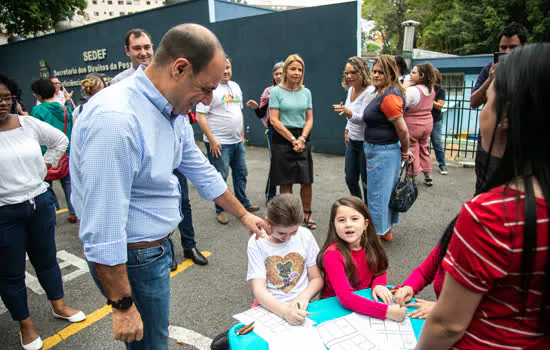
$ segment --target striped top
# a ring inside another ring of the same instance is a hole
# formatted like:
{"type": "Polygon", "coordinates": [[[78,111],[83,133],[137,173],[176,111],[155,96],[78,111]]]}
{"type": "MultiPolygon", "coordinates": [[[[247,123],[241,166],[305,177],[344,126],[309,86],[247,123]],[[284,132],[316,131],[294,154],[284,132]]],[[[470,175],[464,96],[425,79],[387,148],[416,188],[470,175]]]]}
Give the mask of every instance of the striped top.
{"type": "Polygon", "coordinates": [[[542,344],[544,336],[537,329],[542,298],[545,264],[547,260],[548,240],[548,228],[547,205],[543,199],[537,198],[537,247],[535,263],[529,287],[525,314],[522,314],[522,298],[520,292],[520,277],[523,236],[523,224],[524,194],[501,186],[471,199],[462,208],[446,255],[442,263],[444,269],[457,281],[470,290],[484,295],[463,338],[454,345],[453,349],[527,349],[542,344]],[[520,195],[519,204],[516,198],[520,195]]]}

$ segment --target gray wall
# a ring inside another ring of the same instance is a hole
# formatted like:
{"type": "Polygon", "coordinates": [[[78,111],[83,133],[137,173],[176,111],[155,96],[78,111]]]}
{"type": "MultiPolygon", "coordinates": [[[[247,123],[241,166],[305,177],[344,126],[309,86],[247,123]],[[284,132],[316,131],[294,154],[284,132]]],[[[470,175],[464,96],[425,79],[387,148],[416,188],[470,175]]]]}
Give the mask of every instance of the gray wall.
{"type": "MultiPolygon", "coordinates": [[[[208,0],[198,0],[181,3],[111,20],[97,23],[60,33],[0,46],[0,70],[18,82],[24,92],[24,102],[29,110],[36,103],[30,90],[30,83],[40,75],[40,61],[45,60],[52,70],[61,70],[72,67],[82,67],[125,63],[129,61],[124,52],[123,39],[127,29],[139,27],[149,31],[156,47],[166,31],[175,25],[187,22],[199,23],[212,29],[218,36],[226,51],[233,59],[233,76],[235,81],[240,84],[244,94],[244,100],[252,99],[259,100],[260,94],[271,82],[271,70],[274,63],[285,59],[289,54],[298,53],[305,59],[305,84],[312,92],[313,99],[314,127],[312,133],[312,143],[315,151],[330,153],[343,153],[343,132],[345,121],[331,110],[331,105],[341,101],[346,95],[340,84],[341,74],[346,59],[356,53],[356,22],[357,8],[355,2],[244,17],[209,24],[208,0]],[[108,54],[103,61],[83,62],[83,51],[106,48],[108,54]]],[[[249,145],[266,145],[263,125],[251,110],[245,107],[245,121],[249,145]]],[[[225,16],[235,18],[261,9],[218,1],[216,5],[218,20],[222,8],[225,16]]],[[[84,74],[60,76],[61,82],[77,84],[84,74]]],[[[122,70],[117,68],[102,72],[112,77],[122,70]]],[[[78,88],[68,87],[76,92],[74,102],[78,101],[78,88]]]]}

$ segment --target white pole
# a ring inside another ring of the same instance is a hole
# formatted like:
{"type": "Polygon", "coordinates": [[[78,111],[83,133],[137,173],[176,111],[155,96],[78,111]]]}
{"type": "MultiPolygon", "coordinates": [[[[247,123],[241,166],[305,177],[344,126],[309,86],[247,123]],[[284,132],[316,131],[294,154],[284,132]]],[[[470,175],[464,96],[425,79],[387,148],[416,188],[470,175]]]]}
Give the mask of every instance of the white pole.
{"type": "Polygon", "coordinates": [[[209,16],[210,23],[212,23],[216,22],[215,9],[215,1],[213,0],[208,0],[209,16]]]}
{"type": "Polygon", "coordinates": [[[361,58],[362,52],[362,26],[361,19],[362,1],[364,0],[357,0],[357,56],[361,58]]]}

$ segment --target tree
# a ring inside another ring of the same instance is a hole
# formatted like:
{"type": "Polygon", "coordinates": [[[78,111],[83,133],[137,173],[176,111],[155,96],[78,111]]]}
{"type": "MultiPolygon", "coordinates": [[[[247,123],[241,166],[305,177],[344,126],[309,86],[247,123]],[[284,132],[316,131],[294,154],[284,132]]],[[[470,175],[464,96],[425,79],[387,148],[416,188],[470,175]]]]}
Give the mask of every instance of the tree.
{"type": "Polygon", "coordinates": [[[403,45],[404,35],[404,30],[401,23],[407,20],[412,19],[417,21],[421,21],[427,9],[426,5],[428,0],[364,0],[362,6],[362,14],[363,18],[371,19],[375,21],[376,25],[374,29],[381,32],[383,44],[382,53],[389,54],[401,54],[403,45]]]}
{"type": "Polygon", "coordinates": [[[0,0],[0,23],[8,35],[13,35],[25,37],[52,30],[55,23],[63,20],[72,19],[75,15],[86,16],[84,10],[87,6],[87,0],[0,0]]]}
{"type": "Polygon", "coordinates": [[[546,0],[511,0],[505,1],[497,0],[429,0],[432,11],[425,17],[422,23],[419,45],[427,49],[457,54],[470,54],[491,53],[498,49],[497,35],[508,22],[515,21],[524,25],[529,33],[529,42],[535,42],[550,41],[550,2],[546,0]]]}

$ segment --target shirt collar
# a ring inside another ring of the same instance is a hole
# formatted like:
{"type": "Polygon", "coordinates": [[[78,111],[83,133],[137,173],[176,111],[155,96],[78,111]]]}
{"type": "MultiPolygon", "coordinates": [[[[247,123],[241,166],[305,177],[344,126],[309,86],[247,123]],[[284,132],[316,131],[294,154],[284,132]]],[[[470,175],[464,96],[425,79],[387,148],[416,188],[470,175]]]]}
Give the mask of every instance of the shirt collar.
{"type": "Polygon", "coordinates": [[[163,116],[169,120],[173,119],[178,116],[172,113],[173,107],[167,100],[158,90],[144,72],[143,66],[139,66],[135,73],[136,86],[155,107],[160,111],[163,116]]]}

